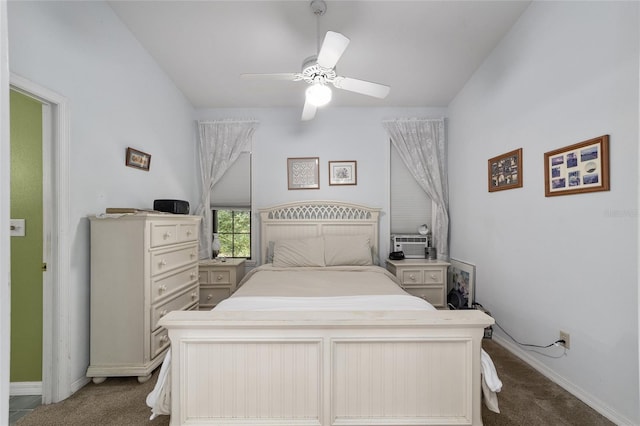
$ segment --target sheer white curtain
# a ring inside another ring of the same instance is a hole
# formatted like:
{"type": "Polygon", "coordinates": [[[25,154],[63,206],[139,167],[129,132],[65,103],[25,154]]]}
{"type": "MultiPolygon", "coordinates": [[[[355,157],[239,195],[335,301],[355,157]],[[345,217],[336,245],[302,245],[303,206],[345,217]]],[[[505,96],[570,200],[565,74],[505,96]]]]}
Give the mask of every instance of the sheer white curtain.
{"type": "Polygon", "coordinates": [[[395,119],[382,121],[389,135],[392,143],[398,152],[402,160],[421,187],[433,202],[434,220],[432,232],[438,258],[449,259],[448,241],[449,227],[448,200],[448,186],[446,169],[444,119],[395,119]]]}
{"type": "Polygon", "coordinates": [[[202,191],[200,202],[196,210],[195,214],[203,217],[200,233],[200,259],[212,258],[212,229],[211,192],[213,187],[240,155],[244,151],[250,146],[253,134],[259,122],[252,120],[235,120],[227,119],[216,121],[199,121],[199,148],[202,191]]]}

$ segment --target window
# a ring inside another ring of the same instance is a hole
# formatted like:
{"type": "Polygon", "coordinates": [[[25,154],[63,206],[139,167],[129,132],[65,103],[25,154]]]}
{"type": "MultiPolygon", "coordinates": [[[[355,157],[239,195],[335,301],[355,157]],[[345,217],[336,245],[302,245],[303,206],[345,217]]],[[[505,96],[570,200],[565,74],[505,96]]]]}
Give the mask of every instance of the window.
{"type": "Polygon", "coordinates": [[[391,146],[391,192],[391,234],[417,234],[419,226],[425,223],[431,230],[432,226],[432,203],[428,196],[420,186],[405,165],[402,160],[395,147],[391,146]]]}
{"type": "Polygon", "coordinates": [[[220,244],[219,256],[230,257],[251,258],[251,152],[243,152],[213,187],[211,195],[211,207],[213,214],[213,233],[217,234],[217,238],[220,244]]]}
{"type": "Polygon", "coordinates": [[[228,257],[251,258],[251,211],[239,209],[218,209],[213,211],[213,232],[217,235],[220,245],[219,256],[228,257]]]}

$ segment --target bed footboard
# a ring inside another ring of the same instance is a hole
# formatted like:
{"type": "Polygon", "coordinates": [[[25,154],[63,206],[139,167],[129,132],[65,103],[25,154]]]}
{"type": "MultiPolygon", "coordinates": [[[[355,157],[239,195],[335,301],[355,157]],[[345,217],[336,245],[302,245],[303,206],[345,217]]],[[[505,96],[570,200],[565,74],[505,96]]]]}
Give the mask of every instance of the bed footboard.
{"type": "Polygon", "coordinates": [[[480,349],[484,328],[493,323],[493,319],[482,312],[470,311],[399,312],[172,312],[160,321],[168,329],[172,345],[172,425],[197,424],[220,425],[395,425],[481,425],[480,349]]]}

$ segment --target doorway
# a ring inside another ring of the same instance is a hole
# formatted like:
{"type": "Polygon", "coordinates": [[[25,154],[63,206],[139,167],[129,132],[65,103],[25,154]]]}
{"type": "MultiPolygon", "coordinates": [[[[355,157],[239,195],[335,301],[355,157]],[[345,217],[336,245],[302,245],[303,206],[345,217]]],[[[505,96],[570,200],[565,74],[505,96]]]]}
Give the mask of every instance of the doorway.
{"type": "Polygon", "coordinates": [[[41,389],[43,404],[58,402],[70,396],[74,391],[71,379],[71,366],[69,326],[70,248],[68,237],[69,231],[69,149],[70,141],[69,104],[67,98],[11,72],[10,79],[10,88],[43,104],[42,160],[43,228],[43,261],[46,265],[47,271],[43,274],[42,295],[42,371],[41,389]]]}
{"type": "Polygon", "coordinates": [[[48,113],[48,106],[15,90],[10,90],[11,177],[10,195],[11,233],[11,318],[10,395],[42,395],[43,298],[42,289],[44,268],[43,197],[43,129],[44,115],[48,113]]]}

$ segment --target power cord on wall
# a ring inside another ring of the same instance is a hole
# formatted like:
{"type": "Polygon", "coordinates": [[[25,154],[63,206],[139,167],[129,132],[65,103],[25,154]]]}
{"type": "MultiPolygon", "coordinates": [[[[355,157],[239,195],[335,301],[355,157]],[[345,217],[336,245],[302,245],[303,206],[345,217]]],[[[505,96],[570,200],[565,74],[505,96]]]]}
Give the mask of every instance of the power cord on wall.
{"type": "Polygon", "coordinates": [[[560,339],[550,344],[546,345],[540,345],[525,343],[520,342],[513,337],[512,337],[496,320],[495,325],[499,328],[512,340],[519,345],[528,347],[541,348],[548,348],[553,346],[560,347],[560,345],[565,343],[565,339],[560,339]]]}
{"type": "MultiPolygon", "coordinates": [[[[553,358],[559,358],[567,355],[567,351],[565,346],[564,348],[565,340],[563,339],[559,339],[554,342],[547,345],[539,345],[528,343],[523,343],[519,341],[509,334],[494,318],[495,324],[503,332],[512,340],[517,344],[524,347],[533,348],[539,348],[544,349],[552,347],[563,347],[564,351],[562,355],[558,356],[552,356],[538,351],[533,349],[526,349],[542,355],[553,358]]],[[[473,303],[474,308],[480,307],[484,311],[486,311],[482,304],[478,303],[473,303]]]]}

